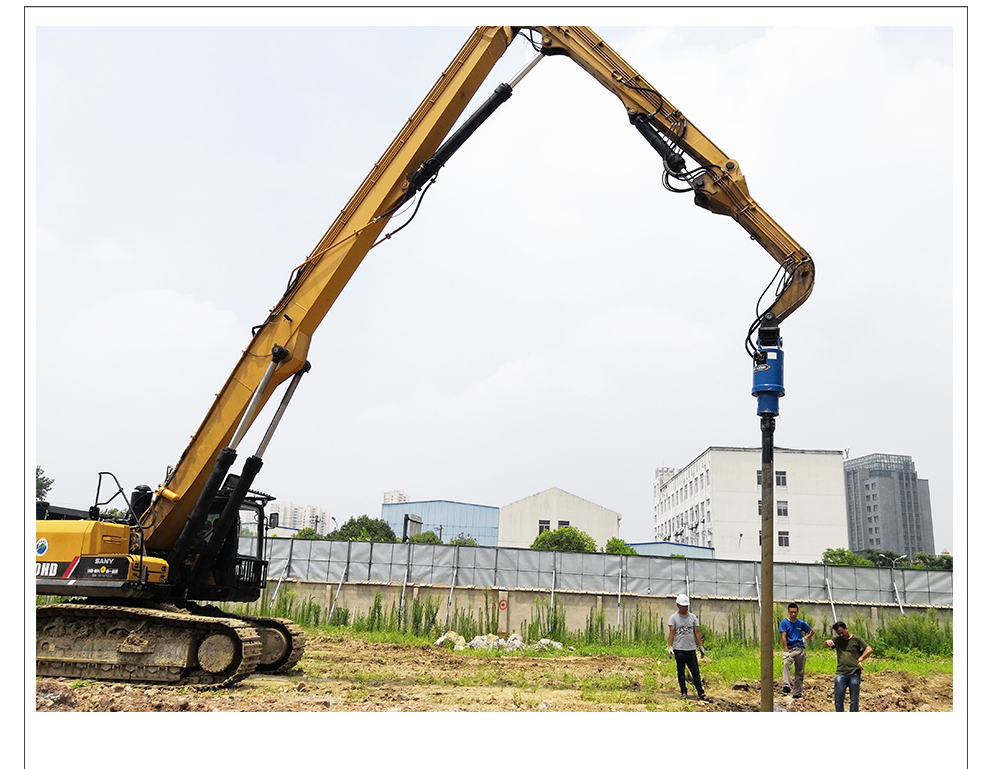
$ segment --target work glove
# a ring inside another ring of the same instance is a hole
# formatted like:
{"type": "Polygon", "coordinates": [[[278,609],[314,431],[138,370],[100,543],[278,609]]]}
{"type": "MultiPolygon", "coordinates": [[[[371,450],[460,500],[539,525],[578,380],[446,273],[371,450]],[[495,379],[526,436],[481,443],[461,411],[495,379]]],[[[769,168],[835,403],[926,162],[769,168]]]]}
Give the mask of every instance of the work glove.
{"type": "Polygon", "coordinates": [[[702,645],[698,647],[700,654],[700,655],[703,659],[705,655],[705,649],[703,645],[702,645]]]}
{"type": "Polygon", "coordinates": [[[668,656],[671,658],[673,658],[674,654],[673,649],[672,647],[668,647],[668,656]]]}

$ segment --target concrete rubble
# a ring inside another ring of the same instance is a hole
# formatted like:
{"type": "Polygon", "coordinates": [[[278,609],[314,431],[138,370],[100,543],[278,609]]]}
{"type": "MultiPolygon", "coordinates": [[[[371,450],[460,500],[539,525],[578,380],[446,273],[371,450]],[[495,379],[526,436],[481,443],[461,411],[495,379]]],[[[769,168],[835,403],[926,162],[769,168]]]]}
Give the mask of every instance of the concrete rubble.
{"type": "Polygon", "coordinates": [[[529,646],[518,633],[512,633],[507,639],[493,634],[477,636],[467,643],[463,636],[454,631],[449,631],[434,642],[434,646],[442,646],[456,650],[461,650],[466,648],[511,651],[525,649],[543,650],[554,649],[562,649],[563,645],[559,642],[544,638],[529,646]]]}

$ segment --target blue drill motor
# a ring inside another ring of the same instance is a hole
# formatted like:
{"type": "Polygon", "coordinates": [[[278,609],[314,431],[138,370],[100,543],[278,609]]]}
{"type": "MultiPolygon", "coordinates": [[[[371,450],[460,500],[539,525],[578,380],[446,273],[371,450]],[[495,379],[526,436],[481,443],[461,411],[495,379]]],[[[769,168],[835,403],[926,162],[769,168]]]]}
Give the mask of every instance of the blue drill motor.
{"type": "Polygon", "coordinates": [[[757,414],[761,416],[768,415],[777,415],[779,411],[779,398],[783,397],[785,390],[783,380],[783,359],[784,355],[781,345],[780,333],[777,326],[761,325],[757,343],[757,350],[754,356],[753,383],[752,393],[758,400],[757,414]]]}

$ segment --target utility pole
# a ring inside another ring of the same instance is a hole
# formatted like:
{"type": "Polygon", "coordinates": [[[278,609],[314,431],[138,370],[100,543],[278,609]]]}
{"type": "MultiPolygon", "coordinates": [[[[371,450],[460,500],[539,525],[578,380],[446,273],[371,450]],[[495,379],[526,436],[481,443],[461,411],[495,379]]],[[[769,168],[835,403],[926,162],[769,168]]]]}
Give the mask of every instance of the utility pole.
{"type": "Polygon", "coordinates": [[[772,712],[774,707],[773,696],[774,667],[773,588],[774,434],[779,398],[784,395],[783,376],[783,354],[778,324],[773,313],[769,312],[764,315],[760,325],[754,362],[752,395],[757,396],[762,438],[761,486],[761,616],[760,620],[761,688],[761,712],[772,712]]]}

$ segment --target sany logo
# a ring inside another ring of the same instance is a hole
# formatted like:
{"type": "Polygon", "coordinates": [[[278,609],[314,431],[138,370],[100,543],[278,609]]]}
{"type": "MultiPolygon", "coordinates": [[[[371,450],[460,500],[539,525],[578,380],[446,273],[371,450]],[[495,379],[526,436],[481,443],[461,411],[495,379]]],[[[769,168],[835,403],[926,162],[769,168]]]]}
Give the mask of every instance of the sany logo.
{"type": "Polygon", "coordinates": [[[39,557],[44,556],[47,552],[49,548],[49,544],[46,538],[39,538],[36,543],[36,556],[39,557]]]}

